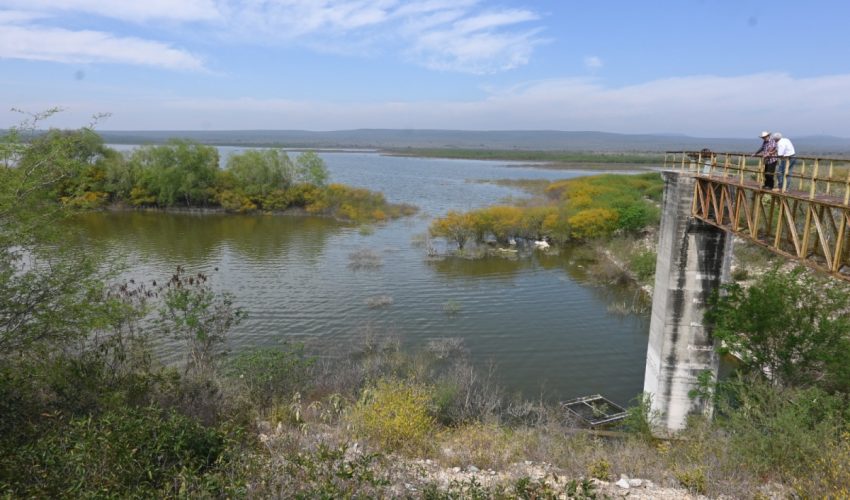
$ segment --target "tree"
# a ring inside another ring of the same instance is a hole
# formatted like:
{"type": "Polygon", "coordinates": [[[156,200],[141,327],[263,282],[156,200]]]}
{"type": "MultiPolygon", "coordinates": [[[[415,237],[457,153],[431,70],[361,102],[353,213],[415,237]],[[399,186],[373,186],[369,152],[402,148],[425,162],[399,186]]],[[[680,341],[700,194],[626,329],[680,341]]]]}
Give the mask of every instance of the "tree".
{"type": "Polygon", "coordinates": [[[235,187],[242,190],[247,196],[256,198],[263,197],[275,190],[288,188],[293,182],[296,170],[287,153],[279,149],[269,149],[261,150],[251,149],[239,154],[235,154],[229,157],[226,170],[234,179],[235,187]]]}
{"type": "Polygon", "coordinates": [[[706,318],[713,326],[714,336],[721,341],[721,352],[733,353],[742,360],[746,370],[767,374],[775,383],[785,386],[806,386],[815,385],[830,389],[850,390],[850,337],[850,318],[847,314],[850,303],[850,295],[845,287],[838,283],[822,282],[801,268],[788,272],[774,270],[767,273],[746,289],[735,283],[722,286],[722,293],[713,296],[706,318]]]}
{"type": "Polygon", "coordinates": [[[57,110],[50,110],[44,113],[35,114],[21,126],[12,128],[0,143],[6,163],[0,167],[0,349],[4,354],[37,353],[43,348],[58,349],[85,336],[101,317],[98,309],[104,298],[102,281],[96,266],[97,256],[91,251],[74,250],[59,244],[71,237],[69,227],[57,224],[68,212],[55,201],[55,193],[72,180],[82,165],[96,161],[98,147],[90,129],[68,132],[52,131],[37,138],[36,132],[41,121],[50,117],[57,110]],[[23,137],[32,138],[30,143],[24,142],[23,137]]]}
{"type": "Polygon", "coordinates": [[[432,236],[437,237],[442,237],[457,244],[459,249],[463,250],[466,241],[473,236],[474,232],[472,219],[469,215],[454,211],[449,211],[445,217],[439,218],[433,221],[429,229],[432,236]]]}
{"type": "Polygon", "coordinates": [[[137,173],[136,188],[152,194],[160,206],[173,206],[179,203],[189,206],[206,204],[212,200],[216,180],[219,173],[219,160],[217,148],[189,141],[171,140],[168,144],[160,146],[146,146],[136,149],[129,158],[129,168],[137,173]]]}
{"type": "Polygon", "coordinates": [[[297,178],[299,182],[311,184],[318,186],[324,186],[329,178],[329,174],[323,160],[314,152],[311,151],[300,154],[296,160],[297,168],[297,178]]]}

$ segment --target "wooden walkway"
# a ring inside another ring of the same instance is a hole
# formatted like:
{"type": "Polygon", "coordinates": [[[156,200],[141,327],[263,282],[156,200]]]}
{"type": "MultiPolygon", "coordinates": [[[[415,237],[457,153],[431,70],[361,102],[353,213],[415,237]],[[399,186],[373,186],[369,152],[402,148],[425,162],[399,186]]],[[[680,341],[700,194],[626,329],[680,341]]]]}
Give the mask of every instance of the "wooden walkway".
{"type": "Polygon", "coordinates": [[[850,160],[840,159],[798,157],[785,190],[775,191],[763,189],[764,167],[762,159],[739,153],[716,153],[686,152],[668,152],[665,157],[665,167],[687,171],[696,177],[692,210],[692,216],[718,227],[785,257],[850,282],[850,168],[850,160]]]}

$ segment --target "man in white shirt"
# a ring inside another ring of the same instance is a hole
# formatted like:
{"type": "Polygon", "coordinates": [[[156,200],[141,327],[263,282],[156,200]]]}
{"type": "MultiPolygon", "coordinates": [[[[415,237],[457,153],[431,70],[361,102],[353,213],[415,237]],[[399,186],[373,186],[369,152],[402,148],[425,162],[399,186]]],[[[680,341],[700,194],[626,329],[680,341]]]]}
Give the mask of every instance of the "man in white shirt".
{"type": "Polygon", "coordinates": [[[778,169],[776,174],[778,182],[778,187],[773,189],[785,191],[790,187],[791,180],[790,176],[792,168],[796,162],[794,146],[788,138],[783,137],[781,133],[777,132],[773,134],[773,138],[776,142],[777,152],[779,159],[778,169]]]}

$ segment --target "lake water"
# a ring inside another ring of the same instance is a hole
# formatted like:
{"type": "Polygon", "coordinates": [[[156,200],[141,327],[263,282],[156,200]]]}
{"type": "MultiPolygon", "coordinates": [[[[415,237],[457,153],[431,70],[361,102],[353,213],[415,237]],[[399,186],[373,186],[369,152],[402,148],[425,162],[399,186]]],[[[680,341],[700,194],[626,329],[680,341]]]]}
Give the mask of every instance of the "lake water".
{"type": "MultiPolygon", "coordinates": [[[[569,250],[550,257],[539,252],[517,259],[429,259],[422,243],[430,221],[448,210],[466,210],[526,196],[522,191],[487,182],[500,179],[561,179],[589,173],[548,170],[504,162],[387,157],[371,152],[322,153],[333,181],[384,192],[389,201],[418,205],[419,215],[374,226],[367,231],[323,218],[273,215],[173,214],[147,212],[93,213],[82,216],[79,223],[94,240],[104,243],[114,256],[125,256],[130,265],[129,277],[166,280],[177,265],[210,273],[216,286],[234,293],[237,303],[246,309],[249,317],[233,330],[232,350],[252,346],[272,346],[288,340],[304,341],[314,353],[332,355],[370,334],[394,335],[410,348],[422,347],[432,339],[461,338],[477,367],[495,364],[498,381],[507,389],[533,399],[541,395],[555,401],[599,392],[624,405],[642,390],[648,332],[648,317],[609,313],[610,305],[635,300],[635,289],[594,285],[569,250]],[[378,265],[359,269],[352,266],[352,254],[369,253],[378,265]],[[372,302],[390,297],[391,304],[376,308],[372,302]]],[[[179,346],[163,346],[162,356],[179,360],[179,346]]]]}

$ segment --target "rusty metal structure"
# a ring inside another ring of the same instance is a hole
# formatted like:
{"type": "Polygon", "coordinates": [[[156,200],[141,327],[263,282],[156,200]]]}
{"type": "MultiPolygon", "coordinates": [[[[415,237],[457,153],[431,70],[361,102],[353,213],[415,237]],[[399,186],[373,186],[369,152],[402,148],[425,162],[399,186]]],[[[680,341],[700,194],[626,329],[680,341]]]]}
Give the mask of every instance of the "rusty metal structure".
{"type": "Polygon", "coordinates": [[[764,189],[765,167],[763,158],[744,153],[714,153],[705,151],[666,152],[665,157],[665,168],[683,170],[696,177],[691,212],[692,216],[786,257],[850,282],[850,181],[850,159],[798,157],[785,186],[780,190],[764,189]]]}

